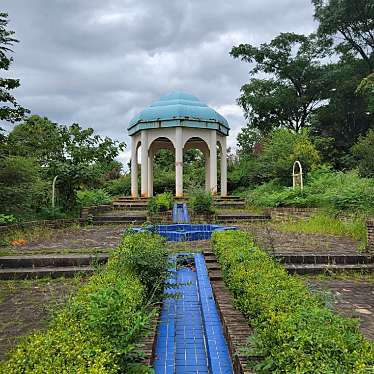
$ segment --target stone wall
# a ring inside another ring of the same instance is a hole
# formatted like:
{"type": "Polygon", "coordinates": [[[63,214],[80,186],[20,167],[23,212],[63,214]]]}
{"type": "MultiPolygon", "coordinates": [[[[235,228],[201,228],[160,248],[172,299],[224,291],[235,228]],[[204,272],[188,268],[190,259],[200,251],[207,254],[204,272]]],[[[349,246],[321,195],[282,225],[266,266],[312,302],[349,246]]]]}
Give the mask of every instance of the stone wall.
{"type": "Polygon", "coordinates": [[[374,254],[374,218],[372,218],[367,220],[368,237],[368,241],[367,250],[372,253],[374,254]]]}
{"type": "Polygon", "coordinates": [[[268,212],[270,215],[272,220],[279,220],[302,219],[306,219],[316,214],[320,211],[318,208],[285,208],[281,207],[283,208],[270,208],[268,212]]]}
{"type": "Polygon", "coordinates": [[[80,215],[81,218],[85,220],[90,216],[94,216],[99,213],[107,212],[108,211],[113,210],[113,205],[99,205],[97,206],[85,207],[81,208],[80,215]]]}
{"type": "MultiPolygon", "coordinates": [[[[148,216],[148,221],[155,223],[168,224],[172,223],[172,211],[167,211],[165,212],[161,212],[154,214],[148,216]]],[[[212,214],[198,214],[191,212],[190,213],[190,222],[193,223],[210,223],[215,222],[215,216],[212,214]]]]}

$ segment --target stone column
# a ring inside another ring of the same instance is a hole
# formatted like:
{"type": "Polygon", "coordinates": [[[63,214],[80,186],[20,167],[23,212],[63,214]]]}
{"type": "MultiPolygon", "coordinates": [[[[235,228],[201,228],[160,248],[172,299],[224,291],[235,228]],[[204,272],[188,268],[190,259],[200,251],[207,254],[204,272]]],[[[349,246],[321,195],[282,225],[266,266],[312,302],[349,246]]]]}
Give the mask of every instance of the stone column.
{"type": "Polygon", "coordinates": [[[133,198],[137,198],[138,196],[138,176],[137,169],[138,165],[137,154],[137,143],[134,136],[132,136],[131,139],[131,194],[133,198]]]}
{"type": "Polygon", "coordinates": [[[153,171],[154,155],[152,151],[150,149],[148,157],[148,196],[151,197],[153,196],[153,171]]]}
{"type": "Polygon", "coordinates": [[[208,151],[204,154],[205,160],[205,187],[206,191],[210,191],[210,158],[209,151],[208,151]]]}
{"type": "Polygon", "coordinates": [[[223,197],[227,195],[227,152],[226,137],[222,135],[221,148],[221,166],[220,164],[221,170],[221,196],[223,196],[223,197]]]}
{"type": "Polygon", "coordinates": [[[182,128],[180,127],[176,127],[176,140],[175,155],[176,187],[176,197],[182,197],[183,195],[183,135],[182,128]]]}
{"type": "Polygon", "coordinates": [[[141,134],[141,197],[148,197],[148,139],[148,135],[146,131],[142,129],[141,134]]]}
{"type": "Polygon", "coordinates": [[[210,189],[213,195],[217,193],[217,135],[215,130],[210,131],[210,146],[209,144],[210,152],[210,189]]]}

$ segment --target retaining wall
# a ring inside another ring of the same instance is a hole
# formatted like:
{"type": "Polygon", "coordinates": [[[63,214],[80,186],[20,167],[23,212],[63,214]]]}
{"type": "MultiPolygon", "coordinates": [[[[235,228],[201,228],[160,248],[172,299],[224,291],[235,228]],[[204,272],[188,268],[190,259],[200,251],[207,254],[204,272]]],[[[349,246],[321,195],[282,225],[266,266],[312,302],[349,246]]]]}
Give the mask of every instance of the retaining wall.
{"type": "Polygon", "coordinates": [[[279,208],[270,208],[269,211],[272,220],[278,220],[299,219],[307,219],[321,211],[320,210],[319,208],[286,208],[281,207],[279,208]]]}
{"type": "Polygon", "coordinates": [[[86,220],[90,215],[94,216],[99,213],[107,212],[108,211],[113,210],[113,205],[111,204],[109,205],[100,205],[96,206],[86,207],[81,208],[80,215],[81,219],[82,219],[86,220]]]}

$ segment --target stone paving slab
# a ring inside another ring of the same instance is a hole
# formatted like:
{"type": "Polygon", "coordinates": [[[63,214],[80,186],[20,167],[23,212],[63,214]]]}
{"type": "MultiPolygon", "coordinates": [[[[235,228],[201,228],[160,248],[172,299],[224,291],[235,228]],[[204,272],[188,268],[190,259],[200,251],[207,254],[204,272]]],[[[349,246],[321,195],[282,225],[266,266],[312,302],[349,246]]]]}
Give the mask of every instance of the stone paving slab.
{"type": "Polygon", "coordinates": [[[344,316],[358,318],[360,321],[360,327],[361,331],[365,337],[371,340],[374,340],[374,281],[369,282],[364,280],[352,279],[343,280],[331,279],[332,280],[326,279],[320,280],[306,277],[305,280],[313,287],[331,292],[333,306],[336,311],[344,316]]]}

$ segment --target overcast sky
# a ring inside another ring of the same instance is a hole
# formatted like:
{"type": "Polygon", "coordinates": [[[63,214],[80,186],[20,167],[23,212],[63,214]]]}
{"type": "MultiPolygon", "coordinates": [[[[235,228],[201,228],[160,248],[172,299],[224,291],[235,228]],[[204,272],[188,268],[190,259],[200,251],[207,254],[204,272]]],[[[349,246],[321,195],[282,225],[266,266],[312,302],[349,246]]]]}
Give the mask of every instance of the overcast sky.
{"type": "Polygon", "coordinates": [[[235,146],[237,133],[245,123],[242,112],[236,103],[242,85],[248,81],[249,65],[229,57],[231,47],[240,43],[260,43],[269,41],[280,32],[310,33],[315,29],[311,0],[74,0],[2,0],[0,10],[9,13],[9,29],[14,30],[20,42],[14,48],[14,62],[10,71],[11,75],[21,80],[21,87],[14,92],[19,103],[30,109],[32,113],[47,117],[55,122],[66,124],[77,122],[86,127],[93,127],[98,133],[127,143],[128,147],[119,159],[125,163],[129,157],[129,138],[126,131],[128,122],[135,114],[167,92],[174,90],[182,90],[193,94],[226,117],[231,127],[229,146],[235,146]]]}

